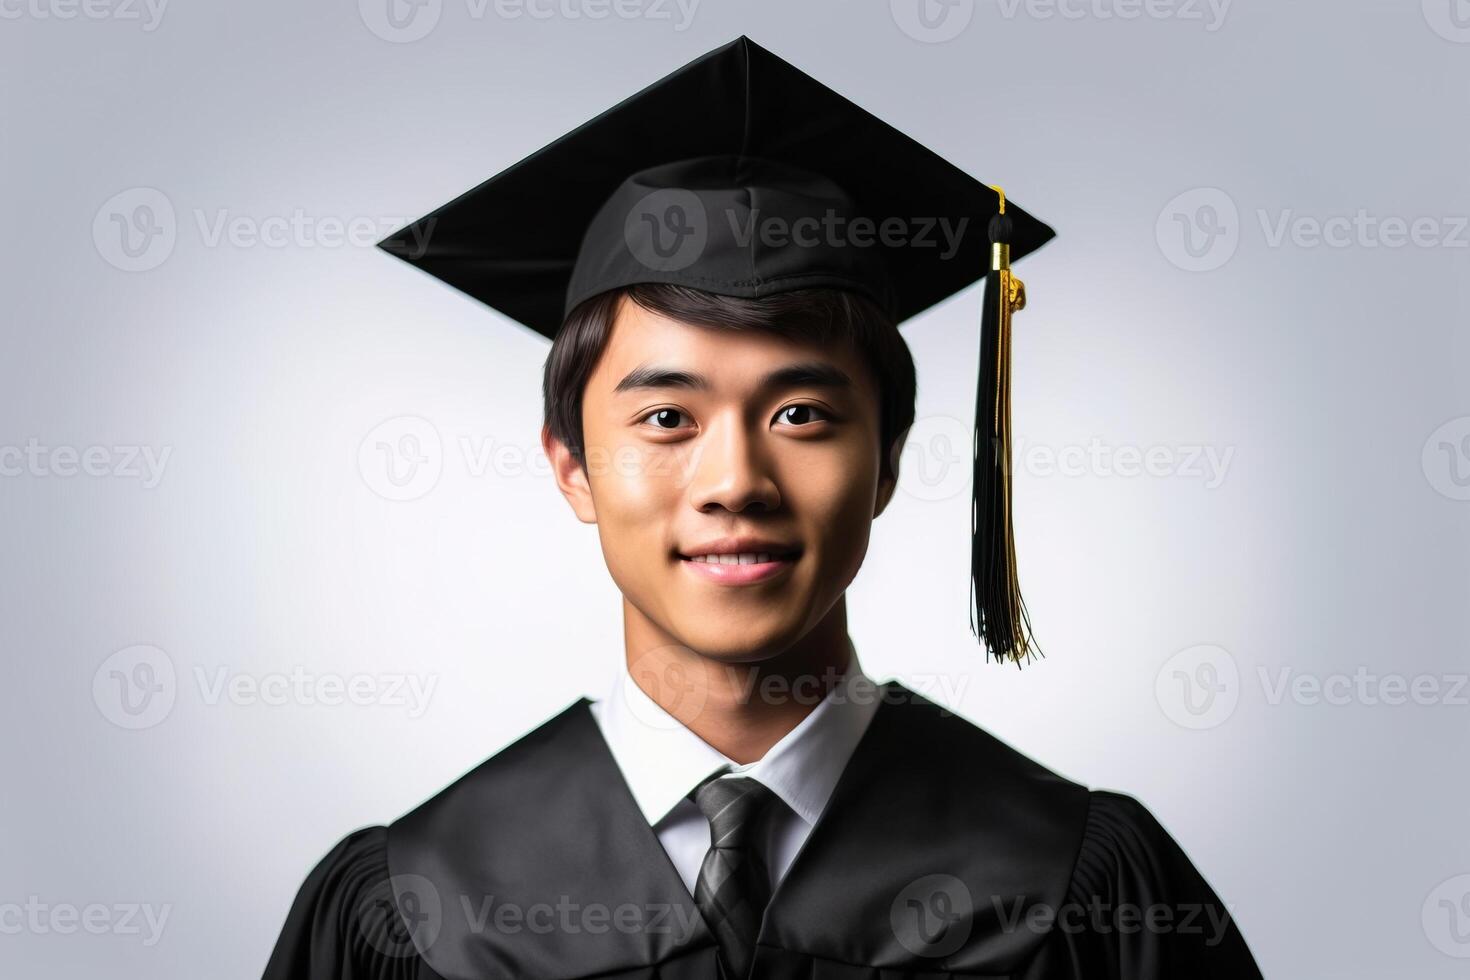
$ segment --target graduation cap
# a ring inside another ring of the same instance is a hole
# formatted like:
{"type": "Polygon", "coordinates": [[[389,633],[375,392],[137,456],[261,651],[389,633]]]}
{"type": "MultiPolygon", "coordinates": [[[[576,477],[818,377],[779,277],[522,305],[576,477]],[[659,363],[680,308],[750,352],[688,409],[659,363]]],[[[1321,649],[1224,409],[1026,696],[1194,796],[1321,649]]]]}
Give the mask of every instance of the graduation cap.
{"type": "Polygon", "coordinates": [[[381,242],[379,246],[552,340],[577,304],[604,291],[640,283],[671,283],[749,299],[818,286],[865,294],[900,323],[984,278],[973,468],[971,626],[997,660],[1021,661],[1037,651],[1018,586],[1010,504],[1010,314],[1024,305],[1024,292],[1009,265],[1054,237],[1052,229],[922,145],[743,36],[673,72],[381,242]]]}

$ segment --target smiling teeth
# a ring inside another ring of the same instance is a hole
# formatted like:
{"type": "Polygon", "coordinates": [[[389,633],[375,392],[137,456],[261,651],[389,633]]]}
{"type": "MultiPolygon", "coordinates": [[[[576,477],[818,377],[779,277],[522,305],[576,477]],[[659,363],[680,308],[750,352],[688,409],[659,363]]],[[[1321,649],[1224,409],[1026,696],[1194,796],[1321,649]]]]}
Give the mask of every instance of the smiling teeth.
{"type": "Polygon", "coordinates": [[[742,553],[738,554],[717,554],[694,556],[688,560],[697,562],[723,564],[752,564],[769,562],[771,558],[770,553],[742,553]]]}

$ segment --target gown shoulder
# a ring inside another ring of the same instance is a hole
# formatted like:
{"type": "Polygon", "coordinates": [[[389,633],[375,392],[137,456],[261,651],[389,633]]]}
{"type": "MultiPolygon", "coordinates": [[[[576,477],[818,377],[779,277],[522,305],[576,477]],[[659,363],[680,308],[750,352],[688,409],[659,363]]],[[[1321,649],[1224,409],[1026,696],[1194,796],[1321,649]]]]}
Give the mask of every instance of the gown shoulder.
{"type": "Polygon", "coordinates": [[[1071,980],[1124,977],[1134,980],[1163,980],[1180,977],[1202,980],[1260,980],[1261,974],[1230,911],[1153,814],[1134,797],[1106,790],[1091,790],[1089,808],[1065,900],[1050,925],[1048,940],[1025,975],[1030,980],[1071,980]]]}
{"type": "Polygon", "coordinates": [[[387,827],[371,826],[353,831],[340,840],[315,866],[300,886],[266,967],[262,980],[412,980],[428,976],[397,912],[393,898],[387,854],[387,827]]]}

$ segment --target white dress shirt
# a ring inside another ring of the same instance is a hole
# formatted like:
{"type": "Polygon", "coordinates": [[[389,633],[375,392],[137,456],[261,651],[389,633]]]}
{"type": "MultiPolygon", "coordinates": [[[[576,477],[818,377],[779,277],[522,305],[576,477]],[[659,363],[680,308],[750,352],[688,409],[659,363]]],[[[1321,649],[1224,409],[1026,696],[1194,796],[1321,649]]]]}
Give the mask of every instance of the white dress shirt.
{"type": "Polygon", "coordinates": [[[847,672],[818,705],[759,760],[745,765],[737,764],[673,718],[635,683],[624,664],[608,698],[591,702],[591,710],[635,800],[692,895],[711,839],[710,825],[688,794],[716,770],[729,769],[720,778],[743,776],[758,780],[781,801],[773,803],[761,849],[767,858],[773,891],[791,864],[830,799],[834,787],[879,704],[878,685],[863,673],[854,650],[847,672]]]}

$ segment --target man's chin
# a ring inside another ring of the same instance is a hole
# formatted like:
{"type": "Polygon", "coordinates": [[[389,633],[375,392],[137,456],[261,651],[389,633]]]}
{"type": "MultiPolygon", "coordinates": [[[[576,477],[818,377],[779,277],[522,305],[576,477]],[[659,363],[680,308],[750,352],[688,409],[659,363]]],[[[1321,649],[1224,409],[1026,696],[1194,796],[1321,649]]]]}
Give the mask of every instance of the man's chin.
{"type": "Polygon", "coordinates": [[[747,646],[711,648],[707,646],[691,646],[690,648],[705,659],[713,662],[734,665],[752,665],[762,663],[778,657],[784,648],[765,646],[753,648],[747,646]]]}
{"type": "Polygon", "coordinates": [[[704,659],[718,663],[734,665],[763,663],[779,656],[791,646],[793,641],[785,636],[772,633],[753,634],[746,628],[736,627],[728,633],[714,635],[706,628],[685,636],[682,641],[683,645],[704,659]]]}

